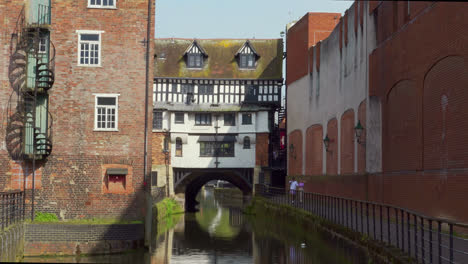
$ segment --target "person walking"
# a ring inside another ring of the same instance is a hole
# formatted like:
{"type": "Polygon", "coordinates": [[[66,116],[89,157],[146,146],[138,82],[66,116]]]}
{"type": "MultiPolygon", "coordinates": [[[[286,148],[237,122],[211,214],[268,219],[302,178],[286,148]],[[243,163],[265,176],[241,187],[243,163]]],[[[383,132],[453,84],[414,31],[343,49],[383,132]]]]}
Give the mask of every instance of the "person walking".
{"type": "Polygon", "coordinates": [[[296,181],[295,177],[292,177],[292,181],[290,181],[290,191],[292,203],[294,203],[296,199],[296,190],[298,186],[298,182],[296,181]]]}

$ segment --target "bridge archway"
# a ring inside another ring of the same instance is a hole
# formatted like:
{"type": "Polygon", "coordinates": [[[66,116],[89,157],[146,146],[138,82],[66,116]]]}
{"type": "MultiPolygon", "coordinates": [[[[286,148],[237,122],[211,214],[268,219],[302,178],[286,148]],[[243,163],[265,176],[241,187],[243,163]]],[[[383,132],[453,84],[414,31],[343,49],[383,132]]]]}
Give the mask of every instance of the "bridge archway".
{"type": "Polygon", "coordinates": [[[181,193],[185,194],[185,210],[191,212],[196,210],[195,206],[198,204],[196,197],[203,185],[213,180],[223,180],[229,182],[242,191],[244,195],[249,195],[252,193],[253,173],[253,169],[239,169],[174,169],[174,191],[177,195],[181,193]]]}

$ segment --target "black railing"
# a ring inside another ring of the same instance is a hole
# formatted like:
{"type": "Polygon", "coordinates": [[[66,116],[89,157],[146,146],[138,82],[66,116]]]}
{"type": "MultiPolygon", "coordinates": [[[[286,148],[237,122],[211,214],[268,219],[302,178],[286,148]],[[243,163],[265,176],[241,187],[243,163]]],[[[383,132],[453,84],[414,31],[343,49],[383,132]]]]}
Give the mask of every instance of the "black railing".
{"type": "Polygon", "coordinates": [[[287,190],[256,184],[255,189],[255,195],[261,196],[276,204],[287,204],[306,211],[331,222],[348,228],[365,235],[370,239],[394,246],[406,253],[419,263],[468,263],[468,225],[444,219],[429,217],[407,209],[396,206],[346,198],[299,191],[291,192],[287,190]]]}
{"type": "Polygon", "coordinates": [[[15,191],[13,192],[0,192],[0,217],[1,229],[2,231],[9,227],[9,226],[18,222],[24,220],[24,213],[25,215],[24,206],[24,191],[15,191]]]}

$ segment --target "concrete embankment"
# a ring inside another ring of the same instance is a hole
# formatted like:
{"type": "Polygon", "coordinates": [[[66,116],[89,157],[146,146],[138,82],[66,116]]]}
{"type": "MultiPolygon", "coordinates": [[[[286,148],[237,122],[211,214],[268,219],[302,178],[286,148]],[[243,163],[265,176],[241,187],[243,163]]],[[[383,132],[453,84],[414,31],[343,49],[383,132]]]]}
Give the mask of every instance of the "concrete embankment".
{"type": "Polygon", "coordinates": [[[354,231],[343,226],[332,223],[306,211],[298,209],[288,205],[282,204],[276,204],[260,197],[255,197],[250,204],[243,212],[258,219],[266,218],[269,222],[273,218],[286,223],[291,232],[325,232],[332,236],[342,240],[362,250],[366,251],[370,258],[374,260],[373,263],[413,263],[410,258],[397,249],[386,245],[379,242],[373,241],[367,236],[354,231]]]}

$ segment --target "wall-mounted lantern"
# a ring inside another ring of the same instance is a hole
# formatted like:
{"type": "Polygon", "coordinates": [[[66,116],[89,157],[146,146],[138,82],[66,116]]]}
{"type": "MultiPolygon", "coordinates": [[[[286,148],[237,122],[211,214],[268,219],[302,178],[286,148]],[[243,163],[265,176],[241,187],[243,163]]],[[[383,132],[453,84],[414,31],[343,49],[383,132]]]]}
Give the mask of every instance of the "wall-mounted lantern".
{"type": "Polygon", "coordinates": [[[360,120],[358,120],[358,122],[356,126],[354,127],[356,140],[357,140],[358,144],[362,144],[366,142],[361,141],[362,131],[363,133],[364,127],[361,125],[360,120]]]}
{"type": "Polygon", "coordinates": [[[290,144],[289,149],[290,152],[292,157],[295,159],[296,159],[295,148],[293,144],[290,144]]]}
{"type": "Polygon", "coordinates": [[[329,136],[328,138],[328,134],[327,134],[323,141],[324,143],[325,148],[326,152],[328,152],[330,141],[329,136]]]}

